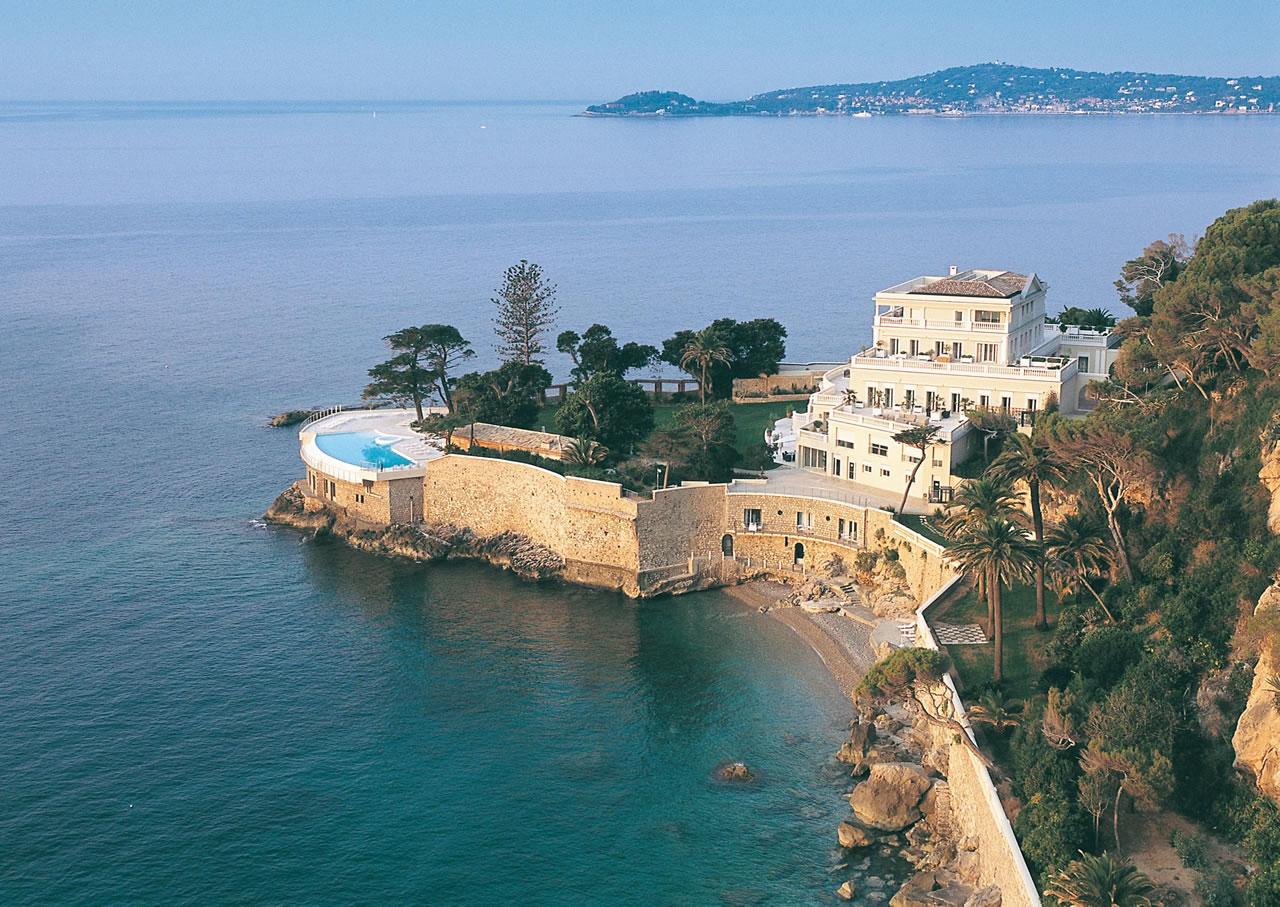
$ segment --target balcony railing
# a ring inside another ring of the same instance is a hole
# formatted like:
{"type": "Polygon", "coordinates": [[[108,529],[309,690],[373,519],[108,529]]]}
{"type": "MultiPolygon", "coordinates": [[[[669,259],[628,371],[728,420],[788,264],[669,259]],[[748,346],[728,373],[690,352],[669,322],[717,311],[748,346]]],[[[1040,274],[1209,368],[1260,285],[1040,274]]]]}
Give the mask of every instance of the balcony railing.
{"type": "Polygon", "coordinates": [[[837,529],[824,526],[799,526],[781,519],[767,519],[759,523],[743,524],[739,531],[746,533],[758,533],[789,536],[800,539],[811,538],[833,542],[855,548],[865,548],[860,539],[847,534],[841,535],[837,529]]]}
{"type": "Polygon", "coordinates": [[[1026,378],[1045,378],[1064,380],[1072,376],[1077,368],[1076,360],[1046,358],[1026,365],[1009,366],[993,363],[939,362],[933,359],[925,359],[902,356],[878,356],[874,350],[858,354],[854,361],[859,365],[908,371],[948,372],[954,374],[964,374],[1026,378]]]}
{"type": "Polygon", "coordinates": [[[972,331],[1005,331],[1009,326],[1004,322],[984,322],[969,320],[958,321],[942,319],[927,319],[888,315],[877,315],[873,321],[877,327],[897,327],[936,330],[943,330],[967,332],[972,331]]]}

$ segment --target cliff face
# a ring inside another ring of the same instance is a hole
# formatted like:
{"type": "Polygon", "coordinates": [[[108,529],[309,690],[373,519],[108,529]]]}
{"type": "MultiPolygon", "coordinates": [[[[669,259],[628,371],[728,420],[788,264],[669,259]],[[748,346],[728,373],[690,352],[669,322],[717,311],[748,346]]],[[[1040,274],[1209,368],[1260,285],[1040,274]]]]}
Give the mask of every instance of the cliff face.
{"type": "Polygon", "coordinates": [[[1273,443],[1264,446],[1262,453],[1262,466],[1259,473],[1259,478],[1261,482],[1271,495],[1267,519],[1268,529],[1274,534],[1280,534],[1280,444],[1273,443]]]}
{"type": "Polygon", "coordinates": [[[1248,703],[1239,720],[1232,742],[1236,755],[1236,767],[1250,777],[1259,791],[1280,805],[1280,703],[1277,695],[1270,687],[1270,678],[1280,671],[1280,660],[1275,657],[1275,645],[1265,646],[1256,668],[1248,703]]]}

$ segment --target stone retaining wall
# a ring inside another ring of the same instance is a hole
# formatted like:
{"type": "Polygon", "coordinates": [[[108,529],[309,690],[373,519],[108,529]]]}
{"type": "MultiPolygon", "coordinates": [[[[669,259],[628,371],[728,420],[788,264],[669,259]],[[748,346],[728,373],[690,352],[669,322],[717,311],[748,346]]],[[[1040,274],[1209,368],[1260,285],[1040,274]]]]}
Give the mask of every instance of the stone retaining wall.
{"type": "MultiPolygon", "coordinates": [[[[1012,828],[987,769],[969,747],[954,740],[950,731],[936,729],[937,742],[948,748],[948,779],[952,801],[952,819],[959,837],[970,836],[978,841],[980,885],[995,885],[1001,890],[1002,907],[1040,907],[1040,898],[1012,828]]],[[[956,575],[938,589],[917,611],[917,632],[916,645],[934,649],[940,649],[926,618],[927,611],[947,594],[962,577],[956,575]]],[[[971,742],[977,743],[964,716],[964,708],[951,677],[944,678],[954,713],[964,725],[971,742]]]]}

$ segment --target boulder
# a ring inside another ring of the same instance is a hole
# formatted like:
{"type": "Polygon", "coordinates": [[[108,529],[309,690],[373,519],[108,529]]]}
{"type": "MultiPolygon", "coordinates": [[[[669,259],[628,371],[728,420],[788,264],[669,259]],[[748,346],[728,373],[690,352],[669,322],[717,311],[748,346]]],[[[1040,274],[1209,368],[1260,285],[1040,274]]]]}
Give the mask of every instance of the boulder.
{"type": "Polygon", "coordinates": [[[975,891],[964,903],[964,907],[1001,907],[1002,898],[1000,889],[995,884],[975,891]]]}
{"type": "Polygon", "coordinates": [[[917,872],[908,880],[890,900],[890,907],[937,907],[937,901],[926,896],[936,887],[936,881],[932,872],[917,872]]]}
{"type": "Polygon", "coordinates": [[[722,780],[730,781],[745,782],[754,780],[754,775],[744,763],[738,762],[732,762],[722,767],[720,771],[720,776],[722,780]]]}
{"type": "Polygon", "coordinates": [[[957,855],[953,862],[954,869],[960,878],[970,883],[978,882],[981,870],[981,859],[977,851],[963,851],[957,855]]]}
{"type": "Polygon", "coordinates": [[[852,901],[856,893],[856,889],[854,884],[851,880],[843,883],[836,892],[838,896],[847,901],[852,901]]]}
{"type": "Polygon", "coordinates": [[[1245,708],[1238,721],[1232,740],[1232,745],[1236,754],[1235,764],[1237,769],[1248,776],[1258,791],[1280,804],[1280,697],[1271,688],[1271,679],[1280,669],[1280,658],[1275,650],[1280,647],[1280,642],[1270,639],[1264,641],[1260,658],[1255,668],[1251,691],[1245,708]]]}
{"type": "Polygon", "coordinates": [[[866,830],[847,822],[841,822],[837,829],[839,846],[846,848],[855,848],[867,846],[876,842],[876,837],[866,830]]]}
{"type": "Polygon", "coordinates": [[[867,779],[856,786],[848,798],[857,823],[869,829],[890,832],[901,831],[922,818],[919,805],[932,783],[921,766],[908,763],[892,762],[873,765],[867,779]]]}
{"type": "Polygon", "coordinates": [[[851,725],[849,740],[841,746],[836,755],[837,759],[852,766],[852,774],[859,775],[865,773],[869,766],[867,757],[870,746],[876,738],[875,726],[869,722],[857,721],[851,725]]]}

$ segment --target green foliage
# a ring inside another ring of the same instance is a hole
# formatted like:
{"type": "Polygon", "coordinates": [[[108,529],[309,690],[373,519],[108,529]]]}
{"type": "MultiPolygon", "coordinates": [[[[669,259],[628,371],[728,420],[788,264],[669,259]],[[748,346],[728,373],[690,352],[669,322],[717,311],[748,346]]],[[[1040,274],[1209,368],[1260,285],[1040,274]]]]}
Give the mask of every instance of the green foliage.
{"type": "Polygon", "coordinates": [[[1123,628],[1103,626],[1094,628],[1086,633],[1080,644],[1077,655],[1077,663],[1082,674],[1104,686],[1110,686],[1120,679],[1128,667],[1138,661],[1142,654],[1144,641],[1140,633],[1123,628]]]}
{"type": "Polygon", "coordinates": [[[504,460],[529,464],[557,474],[619,484],[631,491],[642,491],[645,487],[643,482],[624,469],[606,469],[598,466],[584,465],[543,457],[528,451],[518,450],[510,450],[502,451],[489,448],[482,448],[477,445],[461,453],[471,456],[504,460]]]}
{"type": "Polygon", "coordinates": [[[937,650],[915,647],[899,648],[876,663],[860,681],[856,691],[859,696],[875,698],[890,698],[905,688],[916,682],[929,684],[939,682],[949,666],[949,658],[937,650]]]}
{"type": "Polygon", "coordinates": [[[1195,890],[1201,901],[1201,907],[1233,907],[1238,901],[1234,874],[1223,867],[1213,870],[1206,866],[1205,873],[1196,881],[1195,890]]]}
{"type": "Polygon", "coordinates": [[[366,399],[388,397],[399,402],[413,404],[419,422],[424,418],[422,403],[433,394],[439,396],[451,413],[456,411],[451,391],[456,380],[450,375],[455,366],[475,354],[468,343],[452,325],[429,324],[403,329],[383,339],[397,355],[369,370],[370,382],[362,393],[366,399]]]}
{"type": "Polygon", "coordinates": [[[718,401],[707,404],[692,404],[678,409],[669,424],[655,433],[648,443],[649,452],[654,456],[671,464],[674,473],[680,478],[724,483],[732,478],[734,465],[742,458],[735,445],[737,435],[733,417],[728,402],[718,401]]]}
{"type": "Polygon", "coordinates": [[[1034,795],[1025,804],[1014,821],[1014,829],[1021,848],[1032,871],[1041,877],[1068,864],[1073,854],[1088,846],[1091,834],[1089,820],[1080,808],[1068,797],[1053,794],[1043,793],[1034,795]]]}
{"type": "Polygon", "coordinates": [[[496,309],[494,321],[496,334],[498,338],[497,351],[505,362],[518,362],[525,365],[541,364],[540,356],[546,351],[545,338],[553,323],[558,310],[555,299],[557,286],[546,281],[539,266],[522,259],[518,264],[510,267],[505,271],[503,284],[491,301],[496,309]]]}
{"type": "Polygon", "coordinates": [[[527,429],[535,426],[541,406],[542,393],[551,382],[551,374],[540,365],[527,365],[515,361],[505,363],[498,369],[483,373],[468,373],[457,379],[455,394],[456,409],[474,421],[527,429]]]}
{"type": "Polygon", "coordinates": [[[658,356],[657,347],[630,342],[620,346],[608,327],[600,324],[594,324],[581,335],[573,331],[565,331],[558,335],[556,346],[558,351],[570,356],[574,364],[573,375],[576,381],[584,381],[595,375],[608,372],[622,378],[629,371],[646,366],[658,356]]]}
{"type": "Polygon", "coordinates": [[[1154,886],[1148,877],[1141,873],[1130,863],[1109,853],[1095,856],[1081,853],[1078,859],[1071,862],[1066,868],[1054,873],[1045,888],[1046,897],[1056,900],[1066,907],[1146,907],[1151,903],[1148,895],[1154,891],[1154,886]]]}
{"type": "Polygon", "coordinates": [[[879,558],[878,552],[867,550],[857,552],[854,556],[854,563],[857,570],[863,573],[870,573],[875,567],[879,558]]]}
{"type": "Polygon", "coordinates": [[[646,394],[638,387],[612,374],[601,373],[579,384],[556,410],[556,423],[561,434],[577,438],[588,438],[604,445],[616,459],[625,457],[633,446],[649,435],[653,428],[653,408],[646,394]]]}
{"type": "Polygon", "coordinates": [[[1187,868],[1200,871],[1208,867],[1208,841],[1204,835],[1194,830],[1187,832],[1176,830],[1170,836],[1170,843],[1180,859],[1187,868]]]}
{"type": "Polygon", "coordinates": [[[752,378],[775,373],[785,353],[786,330],[777,320],[766,318],[743,322],[722,317],[700,332],[683,330],[664,341],[660,355],[662,360],[683,369],[688,365],[683,361],[688,346],[698,334],[718,337],[718,344],[727,354],[726,358],[715,360],[708,365],[707,374],[708,392],[716,398],[728,398],[732,392],[733,378],[752,378]]]}

